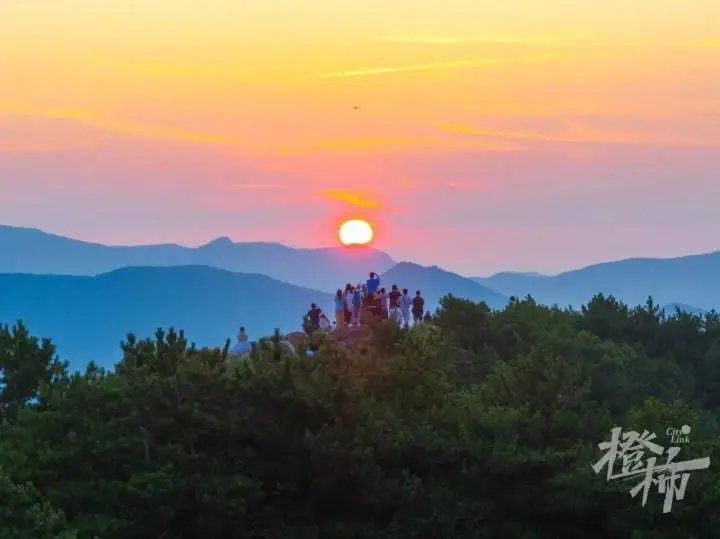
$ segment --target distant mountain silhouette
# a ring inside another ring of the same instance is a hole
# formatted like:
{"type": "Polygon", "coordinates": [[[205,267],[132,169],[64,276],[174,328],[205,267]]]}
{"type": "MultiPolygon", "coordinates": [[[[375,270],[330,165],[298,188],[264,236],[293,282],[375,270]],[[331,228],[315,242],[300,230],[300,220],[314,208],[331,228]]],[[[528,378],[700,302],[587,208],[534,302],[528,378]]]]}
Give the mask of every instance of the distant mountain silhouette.
{"type": "Polygon", "coordinates": [[[593,265],[552,276],[531,276],[509,273],[501,273],[485,278],[473,278],[474,281],[506,295],[524,296],[530,294],[540,303],[578,306],[587,302],[592,295],[601,292],[615,297],[631,305],[644,304],[649,295],[659,304],[680,302],[708,310],[720,307],[720,251],[669,259],[647,258],[629,259],[593,265]]]}
{"type": "Polygon", "coordinates": [[[44,232],[36,229],[0,226],[0,273],[22,273],[68,275],[96,275],[129,266],[152,266],[159,267],[197,265],[204,265],[235,272],[258,273],[295,285],[330,292],[337,288],[337,281],[366,278],[368,270],[384,271],[394,265],[394,261],[386,254],[371,248],[343,248],[297,249],[274,243],[235,243],[226,237],[219,238],[199,247],[193,248],[172,244],[137,246],[110,246],[73,239],[44,232]]]}
{"type": "Polygon", "coordinates": [[[330,295],[294,286],[258,274],[240,274],[203,266],[164,268],[140,267],[124,268],[96,276],[70,276],[15,274],[0,274],[0,322],[9,323],[22,319],[34,335],[49,336],[58,345],[59,355],[70,360],[74,368],[82,368],[91,360],[108,367],[120,358],[120,342],[130,330],[142,338],[150,336],[158,327],[184,329],[189,338],[199,345],[223,345],[227,337],[234,339],[239,327],[245,325],[252,338],[270,334],[276,326],[285,332],[300,329],[303,316],[312,301],[331,312],[333,299],[330,295]]]}
{"type": "Polygon", "coordinates": [[[382,286],[389,290],[393,284],[397,284],[400,289],[408,288],[410,295],[414,296],[417,289],[421,290],[427,310],[434,310],[440,298],[448,294],[477,301],[484,301],[493,307],[500,308],[506,305],[509,298],[483,285],[455,273],[446,271],[435,266],[427,267],[408,262],[400,262],[381,276],[382,286]]]}
{"type": "Polygon", "coordinates": [[[506,276],[511,278],[514,277],[545,277],[546,275],[541,273],[535,272],[517,272],[508,271],[504,272],[500,272],[492,276],[498,278],[502,276],[506,276]]]}

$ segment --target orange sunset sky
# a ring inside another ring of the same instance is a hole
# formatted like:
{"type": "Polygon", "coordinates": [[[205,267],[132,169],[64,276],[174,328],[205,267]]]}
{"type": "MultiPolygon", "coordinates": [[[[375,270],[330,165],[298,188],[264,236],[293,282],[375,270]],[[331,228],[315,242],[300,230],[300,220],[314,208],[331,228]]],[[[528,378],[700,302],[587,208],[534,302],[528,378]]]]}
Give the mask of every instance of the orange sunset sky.
{"type": "Polygon", "coordinates": [[[474,275],[507,269],[553,272],[598,261],[633,256],[670,256],[720,249],[720,0],[505,0],[494,2],[475,0],[262,0],[1,0],[0,5],[0,224],[30,226],[87,240],[114,244],[168,242],[196,245],[224,235],[239,241],[276,241],[299,247],[335,244],[338,219],[363,216],[376,224],[376,246],[399,260],[408,259],[474,275]]]}

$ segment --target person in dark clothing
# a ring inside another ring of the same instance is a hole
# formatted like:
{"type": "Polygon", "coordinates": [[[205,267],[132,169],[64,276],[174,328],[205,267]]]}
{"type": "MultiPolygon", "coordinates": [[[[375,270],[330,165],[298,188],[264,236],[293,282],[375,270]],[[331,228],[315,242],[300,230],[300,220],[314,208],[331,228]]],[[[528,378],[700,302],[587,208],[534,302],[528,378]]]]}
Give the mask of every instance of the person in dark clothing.
{"type": "Polygon", "coordinates": [[[349,326],[351,322],[352,317],[351,302],[353,291],[352,284],[348,283],[345,288],[344,296],[345,302],[344,316],[345,320],[345,327],[349,326]]]}
{"type": "Polygon", "coordinates": [[[389,295],[389,308],[392,309],[398,308],[398,304],[401,294],[397,286],[398,285],[392,285],[391,291],[389,295]]]}
{"type": "Polygon", "coordinates": [[[387,304],[388,300],[388,295],[384,287],[380,289],[378,305],[379,305],[379,314],[382,319],[388,319],[388,308],[387,304]]]}
{"type": "Polygon", "coordinates": [[[383,317],[383,295],[381,291],[378,291],[373,297],[374,306],[373,310],[376,317],[382,319],[383,317]]]}
{"type": "Polygon", "coordinates": [[[321,312],[315,303],[312,303],[309,311],[307,312],[306,317],[310,331],[308,332],[312,333],[320,328],[320,316],[321,312]]]}
{"type": "Polygon", "coordinates": [[[378,317],[378,305],[376,295],[376,293],[369,293],[365,299],[365,311],[373,317],[378,317]]]}
{"type": "Polygon", "coordinates": [[[424,307],[424,300],[421,295],[421,291],[417,290],[415,296],[412,301],[412,311],[414,324],[422,323],[423,319],[424,307]]]}
{"type": "Polygon", "coordinates": [[[397,285],[392,285],[390,293],[388,297],[389,301],[389,316],[395,319],[399,319],[399,311],[398,313],[399,306],[399,302],[401,295],[397,285]]]}

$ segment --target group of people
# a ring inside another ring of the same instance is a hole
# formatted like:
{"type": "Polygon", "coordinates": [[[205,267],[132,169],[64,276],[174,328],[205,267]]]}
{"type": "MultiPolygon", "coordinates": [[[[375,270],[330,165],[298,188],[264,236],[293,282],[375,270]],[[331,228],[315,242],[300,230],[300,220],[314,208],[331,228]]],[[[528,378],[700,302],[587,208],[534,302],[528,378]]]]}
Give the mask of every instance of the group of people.
{"type": "Polygon", "coordinates": [[[414,296],[410,296],[407,288],[400,290],[397,285],[393,284],[388,292],[386,288],[382,287],[380,277],[376,272],[370,272],[367,282],[354,285],[347,283],[344,289],[338,289],[334,301],[334,309],[335,319],[333,324],[319,307],[313,303],[306,316],[310,332],[319,329],[327,331],[337,328],[360,326],[367,315],[382,319],[392,319],[408,328],[411,324],[421,324],[430,314],[425,312],[425,302],[420,290],[416,291],[414,296]]]}
{"type": "MultiPolygon", "coordinates": [[[[371,272],[366,282],[354,285],[347,283],[344,289],[338,289],[334,301],[334,321],[330,320],[320,307],[313,303],[305,317],[305,332],[311,334],[318,330],[329,332],[335,329],[360,326],[370,316],[382,319],[391,319],[408,328],[411,323],[420,324],[430,319],[430,313],[425,311],[425,302],[420,290],[416,290],[415,295],[410,297],[407,287],[401,290],[394,283],[388,292],[381,284],[380,276],[376,272],[371,272]]],[[[245,327],[241,327],[237,336],[237,341],[230,351],[230,356],[242,356],[252,352],[253,344],[249,339],[245,327]]],[[[292,350],[292,343],[288,342],[292,350]]]]}

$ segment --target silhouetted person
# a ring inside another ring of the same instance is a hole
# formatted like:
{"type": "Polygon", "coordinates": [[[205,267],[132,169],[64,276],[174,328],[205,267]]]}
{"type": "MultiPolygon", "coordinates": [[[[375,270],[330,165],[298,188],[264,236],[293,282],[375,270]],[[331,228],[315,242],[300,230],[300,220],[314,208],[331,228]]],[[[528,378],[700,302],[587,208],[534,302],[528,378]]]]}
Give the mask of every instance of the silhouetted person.
{"type": "Polygon", "coordinates": [[[425,314],[423,321],[426,323],[432,322],[432,316],[429,310],[425,314]]]}
{"type": "Polygon", "coordinates": [[[412,311],[414,324],[422,323],[423,319],[424,307],[424,300],[421,295],[421,291],[417,290],[415,296],[412,301],[412,311]]]}
{"type": "Polygon", "coordinates": [[[369,293],[366,303],[367,312],[374,317],[379,317],[379,307],[377,293],[369,293]]]}
{"type": "Polygon", "coordinates": [[[384,287],[379,289],[379,299],[378,303],[380,312],[378,313],[382,319],[388,319],[388,295],[384,287]]]}
{"type": "Polygon", "coordinates": [[[394,319],[397,319],[399,316],[398,309],[399,311],[399,301],[401,294],[397,286],[398,285],[392,285],[391,291],[388,297],[389,301],[389,316],[394,319]]]}
{"type": "Polygon", "coordinates": [[[308,320],[311,334],[320,328],[320,310],[315,303],[312,303],[310,309],[306,315],[306,320],[308,320]]]}

